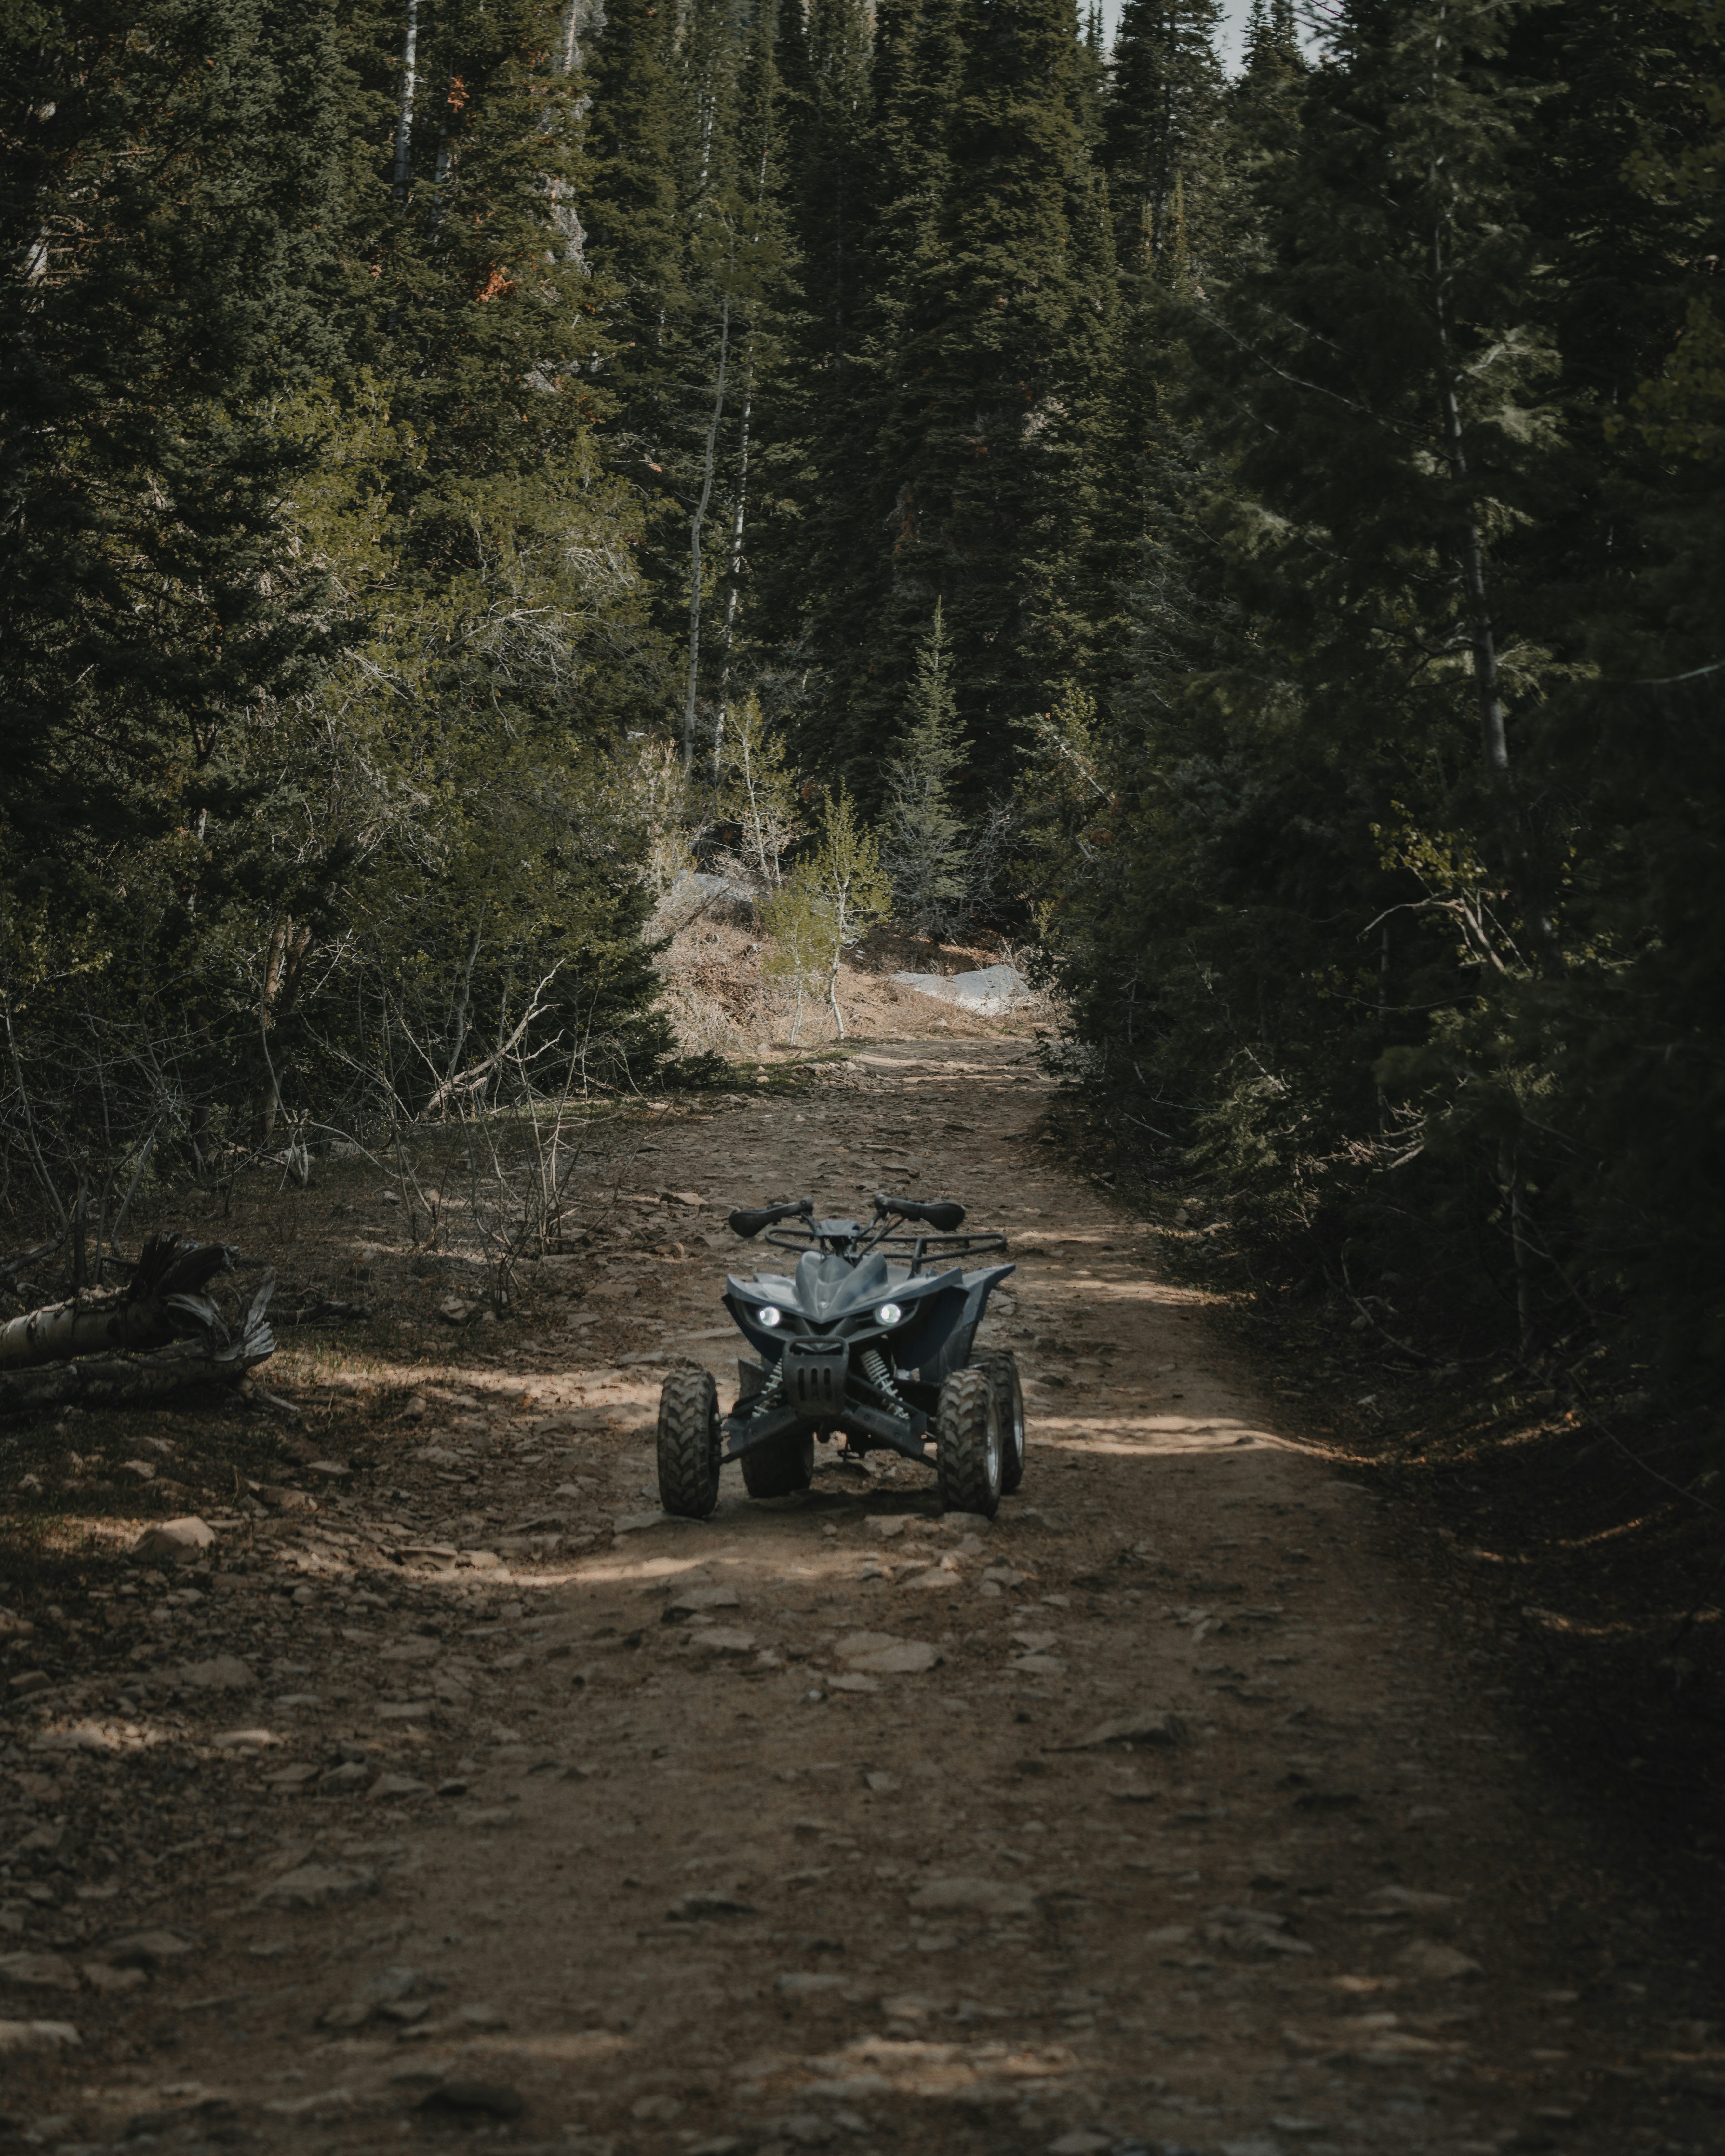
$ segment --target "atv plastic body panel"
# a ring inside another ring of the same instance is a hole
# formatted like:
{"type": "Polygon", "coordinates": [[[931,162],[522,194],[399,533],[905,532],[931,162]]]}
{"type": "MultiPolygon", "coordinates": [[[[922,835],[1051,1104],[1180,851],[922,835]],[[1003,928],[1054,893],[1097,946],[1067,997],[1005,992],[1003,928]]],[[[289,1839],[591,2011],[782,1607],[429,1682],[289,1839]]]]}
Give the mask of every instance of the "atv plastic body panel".
{"type": "MultiPolygon", "coordinates": [[[[1016,1270],[1011,1262],[971,1270],[936,1260],[936,1270],[922,1270],[921,1240],[906,1260],[872,1250],[854,1258],[829,1248],[811,1247],[799,1254],[793,1274],[728,1277],[723,1302],[759,1359],[757,1366],[740,1365],[740,1396],[722,1424],[725,1457],[733,1459],[759,1445],[812,1425],[824,1435],[843,1434],[855,1451],[885,1447],[927,1465],[934,1458],[929,1440],[942,1380],[966,1363],[990,1292],[1016,1270]],[[879,1316],[883,1306],[896,1309],[888,1322],[879,1316]]],[[[810,1231],[819,1243],[844,1242],[860,1233],[856,1223],[821,1220],[810,1231]]]]}

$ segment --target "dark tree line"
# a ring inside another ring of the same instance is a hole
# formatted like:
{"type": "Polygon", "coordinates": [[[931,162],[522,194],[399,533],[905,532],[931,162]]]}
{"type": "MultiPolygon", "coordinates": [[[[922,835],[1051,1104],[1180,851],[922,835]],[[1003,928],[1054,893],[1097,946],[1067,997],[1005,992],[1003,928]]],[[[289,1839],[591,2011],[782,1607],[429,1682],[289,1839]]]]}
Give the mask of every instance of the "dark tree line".
{"type": "Polygon", "coordinates": [[[1066,0],[506,0],[270,9],[258,0],[9,0],[0,19],[0,870],[15,1091],[53,1060],[133,1043],[113,1078],[195,1142],[202,1101],[238,1120],[413,1045],[423,1100],[556,968],[547,1024],[595,1029],[652,1065],[641,877],[655,742],[700,785],[751,695],[811,776],[900,819],[939,617],[940,762],[957,808],[996,833],[991,903],[1031,926],[1071,999],[1073,1073],[1126,1152],[1225,1180],[1261,1251],[1293,1281],[1402,1279],[1440,1331],[1544,1356],[1615,1328],[1703,1392],[1725,1345],[1712,1202],[1722,1157],[1722,211],[1725,22],[1717,0],[1260,0],[1236,78],[1218,64],[1215,0],[1127,0],[1112,47],[1066,0]]]}

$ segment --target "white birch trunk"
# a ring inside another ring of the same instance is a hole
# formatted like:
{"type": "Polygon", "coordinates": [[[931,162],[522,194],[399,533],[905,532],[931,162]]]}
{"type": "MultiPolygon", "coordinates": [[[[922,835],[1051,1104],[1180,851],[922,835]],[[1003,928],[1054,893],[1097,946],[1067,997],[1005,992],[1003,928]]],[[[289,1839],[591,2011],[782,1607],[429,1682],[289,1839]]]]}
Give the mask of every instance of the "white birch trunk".
{"type": "Polygon", "coordinates": [[[417,80],[417,37],[419,0],[407,0],[403,74],[397,132],[394,170],[394,192],[398,207],[405,207],[411,177],[411,141],[417,80]]]}
{"type": "Polygon", "coordinates": [[[714,749],[713,778],[718,782],[721,742],[719,729],[722,729],[727,701],[734,644],[735,623],[739,602],[741,564],[744,542],[752,401],[753,364],[751,357],[741,413],[737,490],[730,536],[726,603],[722,636],[722,654],[716,700],[719,713],[714,749]]]}
{"type": "MultiPolygon", "coordinates": [[[[1470,509],[1464,523],[1460,562],[1466,631],[1485,770],[1489,786],[1502,810],[1518,891],[1548,973],[1564,972],[1565,960],[1549,911],[1534,896],[1532,870],[1518,806],[1512,798],[1505,706],[1486,574],[1485,550],[1477,519],[1470,509]]],[[[1453,478],[1465,482],[1469,471],[1449,318],[1447,275],[1441,223],[1434,223],[1431,247],[1434,295],[1440,351],[1440,392],[1448,460],[1453,478]]]]}
{"type": "Polygon", "coordinates": [[[728,291],[721,300],[720,346],[712,413],[706,435],[702,488],[691,526],[691,579],[688,667],[683,729],[683,768],[685,775],[692,770],[699,671],[702,583],[702,542],[705,521],[711,499],[716,470],[717,436],[723,413],[730,341],[731,304],[728,291]]]}

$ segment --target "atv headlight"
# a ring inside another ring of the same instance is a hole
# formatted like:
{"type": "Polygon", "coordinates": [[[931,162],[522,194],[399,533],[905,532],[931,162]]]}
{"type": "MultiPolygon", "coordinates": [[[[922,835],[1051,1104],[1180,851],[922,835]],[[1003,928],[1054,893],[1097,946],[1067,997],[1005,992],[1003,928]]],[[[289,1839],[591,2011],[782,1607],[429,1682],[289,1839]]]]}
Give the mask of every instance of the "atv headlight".
{"type": "Polygon", "coordinates": [[[756,1313],[757,1322],[763,1328],[773,1329],[779,1326],[782,1321],[782,1313],[776,1306],[762,1306],[756,1313]]]}
{"type": "Polygon", "coordinates": [[[890,1327],[896,1325],[901,1320],[903,1314],[901,1307],[895,1302],[888,1301],[879,1306],[875,1313],[878,1322],[883,1325],[890,1327]]]}

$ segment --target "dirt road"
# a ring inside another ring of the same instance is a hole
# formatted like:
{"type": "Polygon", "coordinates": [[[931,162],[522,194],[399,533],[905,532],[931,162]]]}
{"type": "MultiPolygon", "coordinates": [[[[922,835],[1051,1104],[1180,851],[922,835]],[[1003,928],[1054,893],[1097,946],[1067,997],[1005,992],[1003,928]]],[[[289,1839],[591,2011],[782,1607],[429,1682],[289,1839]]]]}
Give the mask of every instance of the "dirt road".
{"type": "Polygon", "coordinates": [[[24,1828],[80,1853],[56,1872],[13,1854],[0,2015],[13,2017],[0,2101],[23,2146],[383,2149],[465,2128],[485,2142],[624,2156],[794,2151],[1451,2152],[1717,2148],[1719,2057],[1676,1933],[1606,1866],[1587,1823],[1522,1752],[1503,1701],[1477,1693],[1426,1576],[1394,1551],[1370,1490],[1287,1440],[1191,1296],[1158,1282],[1153,1248],[1034,1142],[1041,1084],[1019,1042],[880,1045],[812,1096],[741,1106],[665,1138],[651,1172],[689,1219],[684,1260],[594,1284],[567,1331],[425,1389],[424,1415],[347,1501],[144,1588],[155,1630],[129,1691],[14,1700],[0,1752],[24,1828]],[[665,1357],[698,1357],[728,1383],[736,1349],[715,1300],[729,1254],[722,1206],[804,1189],[835,1211],[881,1183],[960,1198],[1009,1230],[1019,1270],[992,1325],[1029,1373],[1029,1471],[993,1527],[942,1521],[925,1474],[820,1464],[809,1498],[751,1506],[733,1467],[711,1523],[667,1522],[652,1499],[651,1418],[665,1357]]]}

